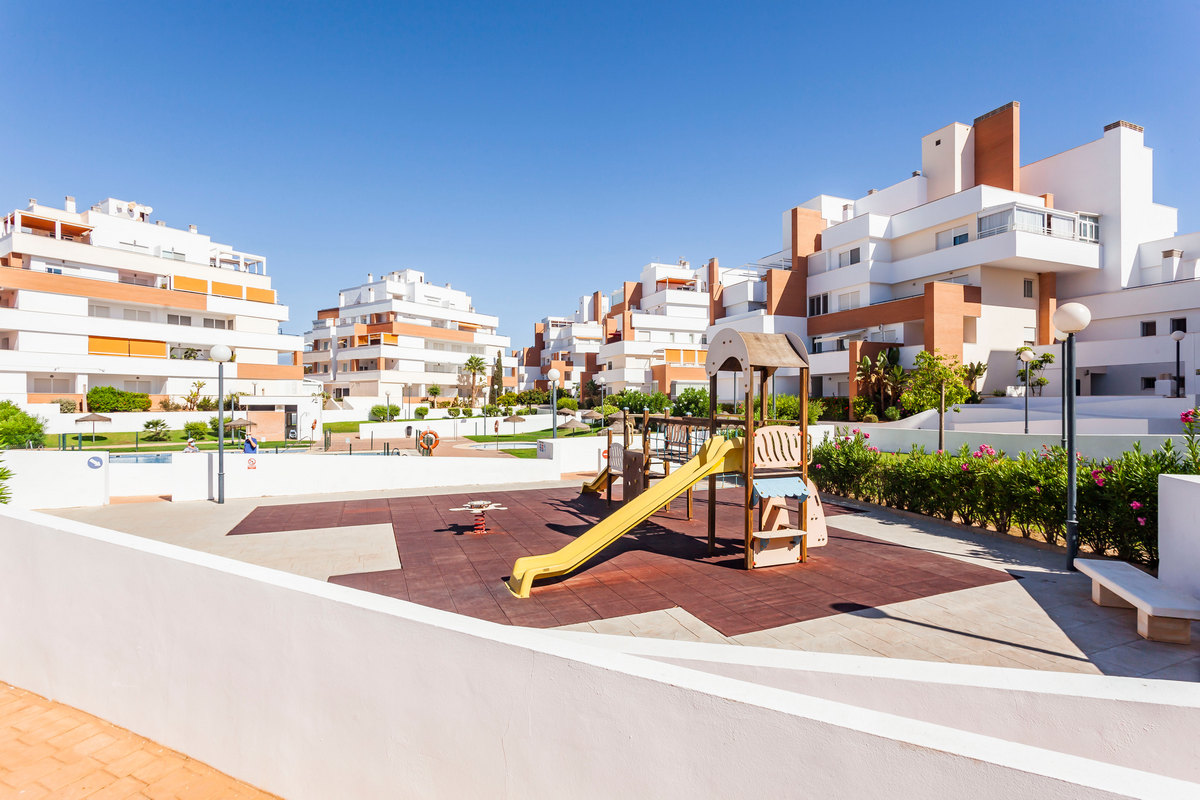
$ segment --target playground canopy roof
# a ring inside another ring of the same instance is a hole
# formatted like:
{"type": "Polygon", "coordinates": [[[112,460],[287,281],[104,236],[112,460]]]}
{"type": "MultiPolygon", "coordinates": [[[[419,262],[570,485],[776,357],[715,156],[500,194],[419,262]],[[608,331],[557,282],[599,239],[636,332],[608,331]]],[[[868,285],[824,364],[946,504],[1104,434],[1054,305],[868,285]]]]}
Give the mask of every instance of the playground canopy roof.
{"type": "Polygon", "coordinates": [[[780,333],[774,334],[741,332],[728,327],[717,332],[708,347],[706,364],[707,374],[712,378],[722,371],[745,371],[753,369],[765,370],[768,375],[780,368],[797,368],[807,370],[809,366],[807,350],[801,338],[793,333],[780,333]]]}

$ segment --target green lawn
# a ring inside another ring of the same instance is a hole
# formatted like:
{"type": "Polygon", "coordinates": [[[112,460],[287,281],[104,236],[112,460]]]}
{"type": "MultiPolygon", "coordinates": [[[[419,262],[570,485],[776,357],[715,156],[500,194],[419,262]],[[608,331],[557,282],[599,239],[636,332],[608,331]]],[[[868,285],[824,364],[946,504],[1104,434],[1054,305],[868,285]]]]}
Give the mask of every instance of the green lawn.
{"type": "Polygon", "coordinates": [[[520,458],[537,458],[537,452],[536,448],[523,448],[521,449],[501,449],[500,451],[514,456],[520,458]]]}
{"type": "MultiPolygon", "coordinates": [[[[115,453],[136,452],[153,452],[182,450],[189,437],[181,430],[173,430],[168,432],[166,440],[148,440],[144,432],[111,432],[103,434],[96,434],[94,443],[90,433],[83,433],[82,438],[82,445],[84,449],[108,450],[115,453]]],[[[202,450],[217,449],[217,441],[210,434],[197,440],[197,444],[202,450]]],[[[264,442],[260,441],[260,449],[290,446],[305,446],[294,441],[264,442]]],[[[44,440],[45,449],[58,449],[60,445],[59,434],[47,434],[44,440]]],[[[66,448],[71,449],[79,447],[80,441],[76,434],[66,435],[66,448]]],[[[242,443],[241,439],[226,438],[226,448],[234,447],[240,450],[242,443]]]]}
{"type": "MultiPolygon", "coordinates": [[[[498,436],[490,435],[471,435],[464,437],[473,441],[490,443],[497,442],[531,442],[552,437],[552,429],[514,434],[502,434],[498,436]]],[[[590,431],[558,431],[558,437],[565,438],[579,436],[589,436],[598,435],[601,429],[590,431]]],[[[501,430],[504,430],[505,423],[501,423],[501,430]]]]}
{"type": "Polygon", "coordinates": [[[343,421],[341,422],[325,423],[323,426],[324,430],[339,433],[358,432],[362,421],[343,421]]]}

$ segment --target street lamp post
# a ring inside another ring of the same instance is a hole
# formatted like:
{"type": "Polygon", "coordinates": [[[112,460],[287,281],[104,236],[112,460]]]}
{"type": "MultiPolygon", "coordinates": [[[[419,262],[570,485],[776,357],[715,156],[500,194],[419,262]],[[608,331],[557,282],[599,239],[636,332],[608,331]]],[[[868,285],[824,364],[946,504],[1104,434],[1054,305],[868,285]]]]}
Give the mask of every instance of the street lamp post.
{"type": "Polygon", "coordinates": [[[390,393],[385,393],[385,420],[390,422],[390,393]]]}
{"type": "Polygon", "coordinates": [[[561,375],[560,371],[555,368],[551,368],[546,374],[551,386],[551,405],[552,427],[552,439],[557,439],[557,383],[561,375]]]}
{"type": "Polygon", "coordinates": [[[1033,352],[1029,349],[1025,349],[1020,352],[1019,357],[1020,361],[1024,364],[1025,389],[1024,396],[1024,434],[1029,435],[1029,405],[1030,383],[1030,363],[1033,359],[1033,352]]]}
{"type": "Polygon", "coordinates": [[[1091,311],[1081,303],[1067,303],[1056,310],[1053,316],[1053,325],[1067,335],[1064,365],[1067,384],[1065,425],[1066,429],[1067,485],[1066,509],[1067,569],[1073,571],[1075,557],[1078,550],[1078,524],[1076,512],[1077,487],[1076,482],[1077,460],[1076,456],[1075,381],[1075,335],[1086,328],[1091,319],[1091,311]]]}
{"type": "Polygon", "coordinates": [[[223,375],[224,363],[231,359],[232,353],[228,346],[219,344],[211,347],[209,352],[210,360],[217,362],[218,366],[218,472],[217,503],[224,504],[224,440],[225,436],[223,375]]]}
{"type": "Polygon", "coordinates": [[[1067,334],[1055,328],[1054,333],[1055,339],[1061,343],[1061,352],[1060,371],[1062,376],[1060,393],[1061,397],[1060,440],[1060,444],[1064,451],[1066,450],[1066,410],[1067,376],[1065,361],[1066,361],[1066,348],[1067,334]]]}
{"type": "Polygon", "coordinates": [[[1187,334],[1183,331],[1178,330],[1171,332],[1171,337],[1175,343],[1175,397],[1178,398],[1182,397],[1181,382],[1181,343],[1187,334]]]}

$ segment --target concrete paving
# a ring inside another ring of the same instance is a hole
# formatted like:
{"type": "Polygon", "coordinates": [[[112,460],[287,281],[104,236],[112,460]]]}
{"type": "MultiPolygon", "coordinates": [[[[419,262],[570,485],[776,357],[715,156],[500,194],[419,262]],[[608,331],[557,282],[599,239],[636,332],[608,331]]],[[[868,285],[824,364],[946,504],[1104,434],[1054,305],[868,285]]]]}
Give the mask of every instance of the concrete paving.
{"type": "MultiPolygon", "coordinates": [[[[1065,556],[1014,537],[977,533],[937,521],[874,510],[831,518],[831,527],[1005,573],[1014,579],[867,608],[849,608],[842,613],[727,637],[679,607],[562,626],[569,630],[971,664],[1200,681],[1200,634],[1188,646],[1150,642],[1137,636],[1134,611],[1096,606],[1090,600],[1090,580],[1078,573],[1064,570],[1065,556]]],[[[425,490],[231,500],[222,507],[212,503],[152,503],[54,511],[58,515],[322,579],[341,573],[403,569],[388,525],[365,525],[332,529],[226,536],[254,507],[303,501],[453,494],[464,489],[448,487],[438,493],[425,490]]],[[[514,489],[500,486],[471,489],[473,493],[514,489]]],[[[531,488],[551,488],[574,484],[559,482],[531,488]]]]}

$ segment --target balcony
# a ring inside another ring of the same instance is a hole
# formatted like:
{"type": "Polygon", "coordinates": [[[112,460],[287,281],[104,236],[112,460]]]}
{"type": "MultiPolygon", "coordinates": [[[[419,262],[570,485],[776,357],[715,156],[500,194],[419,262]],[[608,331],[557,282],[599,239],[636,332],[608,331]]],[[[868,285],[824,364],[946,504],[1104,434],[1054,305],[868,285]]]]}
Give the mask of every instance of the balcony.
{"type": "Polygon", "coordinates": [[[981,211],[977,217],[977,239],[982,239],[1012,231],[1019,231],[1057,238],[1099,244],[1099,217],[1094,215],[1086,215],[1014,203],[981,211]]]}

